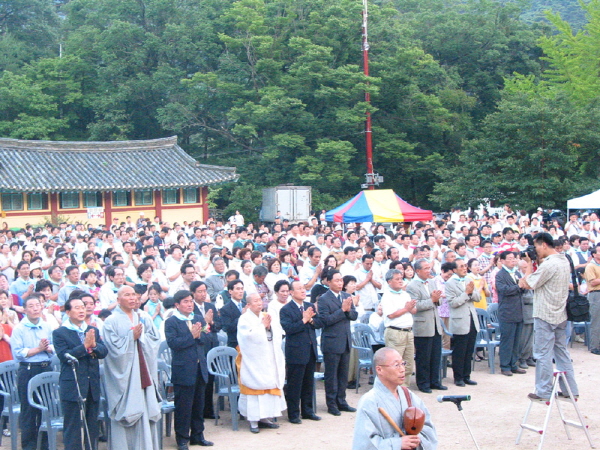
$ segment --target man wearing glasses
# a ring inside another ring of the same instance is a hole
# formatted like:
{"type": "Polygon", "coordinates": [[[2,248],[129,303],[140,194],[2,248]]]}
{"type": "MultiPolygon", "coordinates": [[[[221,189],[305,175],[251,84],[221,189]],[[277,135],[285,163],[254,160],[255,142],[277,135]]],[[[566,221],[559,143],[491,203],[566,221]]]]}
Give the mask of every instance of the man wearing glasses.
{"type": "Polygon", "coordinates": [[[402,430],[404,411],[409,405],[402,387],[405,377],[405,362],[397,351],[387,346],[378,350],[374,356],[374,364],[377,376],[372,390],[363,395],[359,403],[354,431],[353,450],[372,450],[384,448],[408,450],[414,449],[431,450],[437,449],[437,435],[429,413],[423,402],[413,393],[408,390],[412,405],[422,410],[425,414],[425,422],[422,430],[419,434],[414,436],[408,435],[400,436],[381,414],[378,409],[383,408],[402,430]]]}

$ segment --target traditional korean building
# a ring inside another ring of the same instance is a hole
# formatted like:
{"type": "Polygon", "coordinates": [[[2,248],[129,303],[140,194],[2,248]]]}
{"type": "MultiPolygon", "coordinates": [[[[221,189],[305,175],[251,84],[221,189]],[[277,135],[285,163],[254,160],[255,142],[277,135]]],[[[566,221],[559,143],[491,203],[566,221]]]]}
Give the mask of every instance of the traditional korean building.
{"type": "Polygon", "coordinates": [[[154,140],[98,142],[34,141],[7,139],[0,139],[0,214],[10,227],[42,223],[45,218],[68,216],[68,221],[110,225],[116,217],[121,223],[129,215],[135,221],[142,215],[151,219],[157,216],[170,223],[206,219],[208,215],[207,195],[209,186],[237,180],[236,168],[200,164],[177,145],[177,136],[154,140]]]}

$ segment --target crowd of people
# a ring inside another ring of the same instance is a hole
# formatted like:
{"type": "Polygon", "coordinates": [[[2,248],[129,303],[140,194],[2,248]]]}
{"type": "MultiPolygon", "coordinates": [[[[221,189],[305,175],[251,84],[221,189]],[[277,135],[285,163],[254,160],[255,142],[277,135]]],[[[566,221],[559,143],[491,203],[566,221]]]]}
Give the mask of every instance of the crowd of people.
{"type": "MultiPolygon", "coordinates": [[[[458,386],[478,384],[471,377],[471,358],[485,359],[485,354],[474,349],[480,325],[475,308],[497,308],[501,339],[500,364],[502,375],[522,374],[535,365],[539,373],[533,398],[547,399],[553,350],[558,364],[569,365],[566,348],[540,344],[566,333],[559,300],[538,293],[548,281],[550,261],[558,268],[560,281],[571,272],[557,259],[571,259],[583,293],[589,292],[591,319],[591,353],[600,354],[600,251],[600,223],[596,214],[571,216],[566,224],[546,220],[541,208],[531,215],[506,208],[495,214],[456,211],[431,222],[404,223],[389,228],[376,224],[330,225],[319,215],[297,224],[278,217],[274,224],[246,224],[239,213],[225,222],[213,219],[180,224],[140,218],[113,219],[111,226],[92,227],[77,223],[0,230],[0,362],[15,358],[20,363],[21,435],[23,449],[35,448],[40,414],[27,405],[27,383],[34,375],[51,370],[50,359],[56,354],[62,363],[61,394],[65,416],[65,439],[73,449],[81,447],[81,426],[70,361],[77,358],[82,397],[86,399],[90,436],[93,443],[100,433],[93,418],[99,401],[99,366],[103,365],[111,423],[111,442],[121,448],[158,448],[160,405],[157,353],[162,340],[171,348],[176,440],[180,450],[191,444],[212,446],[204,435],[204,418],[214,418],[213,379],[207,368],[207,353],[219,345],[218,333],[225,333],[227,345],[238,350],[241,414],[248,420],[252,433],[279,426],[275,419],[285,411],[291,424],[318,419],[313,403],[313,375],[322,354],[327,412],[335,416],[357,410],[346,401],[346,388],[355,387],[352,325],[361,320],[374,330],[373,351],[386,347],[378,362],[393,358],[402,380],[378,368],[375,375],[397,396],[395,384],[409,387],[414,372],[416,387],[423,393],[447,389],[440,378],[441,348],[451,348],[454,383],[458,386]]],[[[434,428],[426,438],[435,443],[434,428]]],[[[579,394],[573,377],[571,391],[579,394]]],[[[545,286],[550,293],[559,288],[545,286]]]]}

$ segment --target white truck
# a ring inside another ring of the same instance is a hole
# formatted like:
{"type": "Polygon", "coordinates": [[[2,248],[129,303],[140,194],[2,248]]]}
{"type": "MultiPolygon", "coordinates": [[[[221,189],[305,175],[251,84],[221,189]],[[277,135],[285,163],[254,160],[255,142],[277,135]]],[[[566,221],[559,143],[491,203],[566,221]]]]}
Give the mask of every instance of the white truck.
{"type": "Polygon", "coordinates": [[[276,217],[279,216],[283,219],[287,219],[292,222],[308,221],[311,211],[311,186],[304,186],[279,185],[279,186],[268,188],[264,188],[262,192],[262,205],[260,213],[260,220],[263,222],[274,222],[276,217]]]}

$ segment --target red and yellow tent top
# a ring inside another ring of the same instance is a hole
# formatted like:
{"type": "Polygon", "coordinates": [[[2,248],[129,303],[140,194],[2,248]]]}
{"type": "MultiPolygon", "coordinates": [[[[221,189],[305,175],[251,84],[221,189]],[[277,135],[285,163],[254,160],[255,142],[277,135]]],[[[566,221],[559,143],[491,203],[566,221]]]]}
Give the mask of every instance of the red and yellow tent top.
{"type": "Polygon", "coordinates": [[[326,213],[326,220],[330,222],[346,223],[367,222],[406,222],[425,221],[432,220],[433,216],[432,211],[428,210],[424,210],[413,206],[403,200],[390,189],[384,189],[380,190],[366,190],[361,192],[347,202],[336,208],[326,213]]]}

